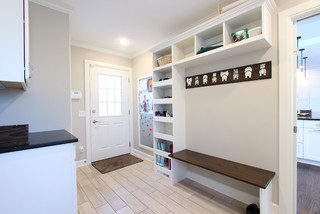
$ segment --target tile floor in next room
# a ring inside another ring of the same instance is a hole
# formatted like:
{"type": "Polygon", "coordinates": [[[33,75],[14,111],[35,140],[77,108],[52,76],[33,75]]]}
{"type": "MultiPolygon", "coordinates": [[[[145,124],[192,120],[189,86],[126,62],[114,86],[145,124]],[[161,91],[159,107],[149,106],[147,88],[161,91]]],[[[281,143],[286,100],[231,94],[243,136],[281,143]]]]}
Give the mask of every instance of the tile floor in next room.
{"type": "Polygon", "coordinates": [[[208,214],[245,213],[245,209],[246,205],[242,203],[203,186],[193,181],[187,179],[173,186],[169,182],[169,180],[155,173],[153,167],[153,163],[148,161],[145,161],[104,174],[102,174],[90,165],[78,168],[77,173],[78,199],[78,210],[79,214],[107,214],[111,213],[126,214],[150,214],[154,213],[181,214],[195,213],[204,214],[208,214]]]}

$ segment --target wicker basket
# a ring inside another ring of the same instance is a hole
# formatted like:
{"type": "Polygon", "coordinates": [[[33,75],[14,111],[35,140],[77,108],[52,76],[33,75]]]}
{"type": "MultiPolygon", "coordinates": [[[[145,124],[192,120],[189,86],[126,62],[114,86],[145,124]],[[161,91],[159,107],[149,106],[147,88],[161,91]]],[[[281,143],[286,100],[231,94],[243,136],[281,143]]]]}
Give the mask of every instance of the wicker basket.
{"type": "Polygon", "coordinates": [[[171,54],[167,54],[169,55],[165,55],[157,59],[158,66],[162,66],[168,64],[172,62],[172,58],[171,54]]]}

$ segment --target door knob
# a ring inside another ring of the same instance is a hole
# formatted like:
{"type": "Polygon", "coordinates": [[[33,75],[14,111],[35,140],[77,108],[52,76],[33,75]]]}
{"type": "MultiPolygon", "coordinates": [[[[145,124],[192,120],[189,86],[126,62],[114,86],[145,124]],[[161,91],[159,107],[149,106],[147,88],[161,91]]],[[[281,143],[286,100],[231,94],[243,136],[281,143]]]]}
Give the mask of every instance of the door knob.
{"type": "Polygon", "coordinates": [[[91,121],[95,124],[96,123],[100,123],[100,121],[95,120],[91,121]]]}

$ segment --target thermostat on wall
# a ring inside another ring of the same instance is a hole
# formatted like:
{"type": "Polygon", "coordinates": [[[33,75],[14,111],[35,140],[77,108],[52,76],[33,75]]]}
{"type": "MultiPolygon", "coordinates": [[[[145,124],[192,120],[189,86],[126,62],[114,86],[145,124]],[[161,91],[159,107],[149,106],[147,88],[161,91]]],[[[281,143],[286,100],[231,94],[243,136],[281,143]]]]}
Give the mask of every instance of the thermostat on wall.
{"type": "Polygon", "coordinates": [[[79,91],[72,91],[71,94],[71,98],[75,100],[77,100],[81,99],[82,95],[83,94],[79,91]]]}

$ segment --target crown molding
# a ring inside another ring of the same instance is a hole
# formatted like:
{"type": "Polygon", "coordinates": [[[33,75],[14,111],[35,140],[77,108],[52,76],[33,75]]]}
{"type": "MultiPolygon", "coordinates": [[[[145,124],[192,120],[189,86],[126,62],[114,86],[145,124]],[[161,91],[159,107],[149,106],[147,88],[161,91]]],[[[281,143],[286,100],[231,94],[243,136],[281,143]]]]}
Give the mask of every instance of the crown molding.
{"type": "Polygon", "coordinates": [[[68,5],[63,3],[59,1],[47,0],[28,0],[31,2],[38,4],[42,6],[47,7],[60,12],[65,13],[69,15],[71,15],[73,11],[73,8],[68,5]]]}
{"type": "Polygon", "coordinates": [[[87,49],[100,52],[116,56],[124,57],[125,58],[132,59],[133,57],[132,55],[119,53],[120,52],[113,51],[106,49],[91,45],[84,44],[76,41],[71,40],[71,45],[73,46],[87,49]]]}
{"type": "Polygon", "coordinates": [[[153,46],[146,48],[140,51],[139,51],[132,55],[132,59],[136,58],[137,57],[146,53],[150,53],[150,50],[153,46]]]}

